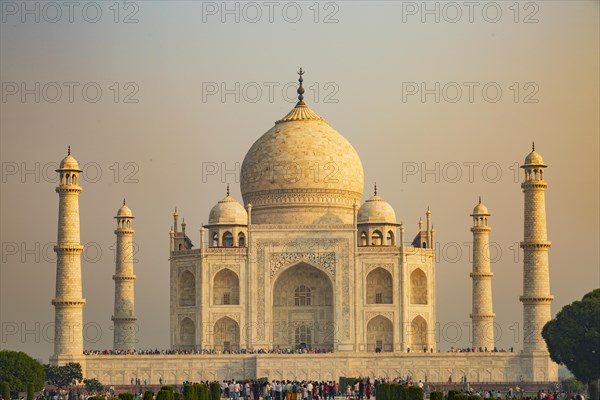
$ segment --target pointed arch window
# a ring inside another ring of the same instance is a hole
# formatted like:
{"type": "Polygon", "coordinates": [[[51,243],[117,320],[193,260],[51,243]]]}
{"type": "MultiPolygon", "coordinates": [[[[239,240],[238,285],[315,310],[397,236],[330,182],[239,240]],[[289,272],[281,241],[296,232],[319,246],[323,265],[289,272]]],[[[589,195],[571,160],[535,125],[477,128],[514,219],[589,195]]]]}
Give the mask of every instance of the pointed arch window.
{"type": "Polygon", "coordinates": [[[222,245],[225,247],[233,247],[234,243],[233,236],[231,232],[228,231],[223,234],[223,241],[222,245]]]}

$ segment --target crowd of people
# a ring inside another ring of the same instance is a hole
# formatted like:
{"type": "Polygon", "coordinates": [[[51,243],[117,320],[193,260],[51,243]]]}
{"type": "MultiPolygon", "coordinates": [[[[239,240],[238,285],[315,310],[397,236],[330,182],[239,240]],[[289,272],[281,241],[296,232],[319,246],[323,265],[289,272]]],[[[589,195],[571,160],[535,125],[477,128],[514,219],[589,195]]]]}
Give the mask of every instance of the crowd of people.
{"type": "Polygon", "coordinates": [[[241,398],[245,400],[252,400],[262,398],[266,400],[298,400],[319,399],[334,398],[337,394],[338,388],[336,382],[297,381],[283,380],[266,381],[262,382],[258,381],[242,382],[242,383],[231,380],[222,382],[221,386],[222,392],[222,396],[226,399],[237,400],[241,398]]]}
{"type": "Polygon", "coordinates": [[[206,354],[210,355],[221,354],[320,354],[333,352],[333,350],[317,348],[278,348],[268,349],[234,349],[228,350],[214,349],[173,349],[161,350],[157,349],[123,350],[114,350],[110,349],[100,350],[84,350],[84,355],[175,355],[198,354],[206,354]]]}
{"type": "Polygon", "coordinates": [[[514,352],[514,348],[512,347],[511,347],[507,350],[503,349],[499,349],[495,347],[492,349],[488,349],[487,347],[481,348],[482,347],[477,348],[473,347],[465,348],[457,348],[451,347],[449,351],[447,352],[495,352],[493,353],[499,352],[503,352],[501,353],[508,352],[514,352]]]}
{"type": "MultiPolygon", "coordinates": [[[[377,384],[385,382],[420,386],[424,391],[424,398],[430,396],[428,392],[436,389],[419,380],[415,382],[411,376],[392,378],[378,377],[360,378],[354,382],[341,383],[334,381],[262,380],[249,380],[245,381],[227,380],[220,382],[221,388],[221,400],[370,400],[376,397],[377,384]]],[[[494,398],[500,400],[522,399],[531,400],[586,400],[585,395],[578,393],[564,393],[558,385],[550,390],[539,390],[537,394],[527,393],[521,387],[509,388],[503,392],[499,390],[489,390],[481,387],[475,388],[476,384],[469,385],[463,378],[463,393],[469,395],[477,395],[484,399],[494,398]]],[[[85,400],[92,395],[79,388],[73,388],[69,390],[44,390],[37,396],[35,400],[85,400]]],[[[139,385],[134,395],[135,400],[141,400],[145,388],[140,385],[148,383],[138,379],[132,380],[131,384],[139,385]]],[[[118,393],[113,386],[106,386],[103,393],[96,393],[108,400],[116,397],[118,393]]],[[[176,385],[176,390],[180,390],[183,398],[184,387],[192,382],[183,382],[183,385],[176,385]]],[[[448,399],[448,392],[444,391],[444,399],[448,399]]],[[[200,382],[207,384],[211,382],[200,382]]]]}
{"type": "MultiPolygon", "coordinates": [[[[205,354],[209,355],[224,354],[316,354],[329,353],[334,352],[330,349],[312,348],[278,348],[267,348],[251,349],[245,348],[225,350],[212,348],[213,349],[169,349],[165,350],[153,349],[125,350],[114,350],[110,349],[100,350],[85,350],[84,355],[168,355],[205,354]]],[[[494,349],[482,348],[457,348],[451,347],[449,352],[513,352],[513,346],[509,350],[493,348],[494,349]]],[[[434,352],[433,348],[424,348],[419,351],[426,352],[434,352]]],[[[409,347],[406,352],[412,352],[409,347]]]]}

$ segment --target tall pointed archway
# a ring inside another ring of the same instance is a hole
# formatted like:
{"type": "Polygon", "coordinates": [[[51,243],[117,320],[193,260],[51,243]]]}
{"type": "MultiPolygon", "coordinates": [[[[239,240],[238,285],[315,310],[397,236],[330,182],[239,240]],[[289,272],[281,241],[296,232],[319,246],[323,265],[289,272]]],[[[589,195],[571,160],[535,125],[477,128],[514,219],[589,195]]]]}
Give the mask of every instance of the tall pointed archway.
{"type": "Polygon", "coordinates": [[[328,275],[319,269],[304,262],[302,262],[285,270],[277,278],[273,287],[273,348],[306,348],[333,350],[334,332],[334,296],[332,283],[328,275]]]}

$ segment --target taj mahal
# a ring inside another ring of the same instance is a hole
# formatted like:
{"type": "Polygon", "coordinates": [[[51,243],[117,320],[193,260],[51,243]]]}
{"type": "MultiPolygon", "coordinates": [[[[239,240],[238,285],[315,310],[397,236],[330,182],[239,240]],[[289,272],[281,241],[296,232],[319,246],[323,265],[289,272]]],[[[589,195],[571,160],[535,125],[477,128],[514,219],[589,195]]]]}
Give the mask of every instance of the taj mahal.
{"type": "MultiPolygon", "coordinates": [[[[557,366],[550,359],[540,330],[552,316],[546,227],[544,161],[534,147],[523,162],[524,179],[521,185],[524,194],[523,279],[523,351],[495,352],[491,270],[488,243],[494,220],[480,198],[472,210],[473,264],[470,276],[472,291],[472,352],[438,352],[436,347],[435,232],[430,209],[425,207],[416,232],[408,232],[384,197],[394,190],[374,186],[365,197],[363,165],[353,146],[325,120],[304,103],[301,69],[296,106],[253,143],[241,165],[241,201],[226,193],[207,214],[207,223],[200,227],[200,239],[195,245],[176,209],[169,236],[170,284],[170,345],[175,354],[84,354],[83,342],[83,306],[79,212],[79,165],[69,150],[59,167],[60,185],[55,189],[59,196],[56,291],[54,300],[56,334],[53,363],[79,362],[86,377],[99,379],[104,384],[126,384],[133,377],[152,383],[253,378],[335,380],[341,376],[411,376],[418,381],[441,382],[464,376],[471,382],[557,381],[557,366]],[[275,350],[308,349],[304,354],[281,354],[275,350]]],[[[124,201],[115,216],[117,252],[114,280],[114,349],[120,353],[135,350],[134,268],[133,257],[134,214],[124,201]]]]}

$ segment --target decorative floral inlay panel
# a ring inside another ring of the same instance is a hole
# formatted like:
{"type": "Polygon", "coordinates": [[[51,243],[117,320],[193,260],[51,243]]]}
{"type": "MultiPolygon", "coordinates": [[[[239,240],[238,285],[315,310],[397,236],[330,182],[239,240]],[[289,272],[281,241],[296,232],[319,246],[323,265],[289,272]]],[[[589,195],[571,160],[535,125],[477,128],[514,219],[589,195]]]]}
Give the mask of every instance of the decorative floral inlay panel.
{"type": "Polygon", "coordinates": [[[332,276],[335,276],[335,252],[330,252],[316,253],[310,252],[306,253],[294,252],[282,252],[278,253],[272,253],[270,259],[270,273],[271,277],[275,276],[278,271],[284,267],[301,261],[305,261],[315,265],[319,266],[332,276]]]}

